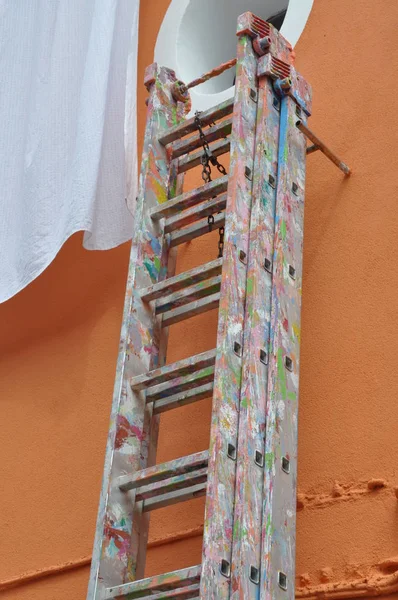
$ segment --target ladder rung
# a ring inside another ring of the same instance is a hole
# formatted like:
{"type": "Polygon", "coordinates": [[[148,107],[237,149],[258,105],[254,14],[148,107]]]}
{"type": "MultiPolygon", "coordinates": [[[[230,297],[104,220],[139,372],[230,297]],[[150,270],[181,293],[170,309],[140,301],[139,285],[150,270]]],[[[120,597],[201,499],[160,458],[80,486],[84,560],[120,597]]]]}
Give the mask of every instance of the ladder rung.
{"type": "Polygon", "coordinates": [[[132,475],[121,476],[116,482],[121,491],[127,491],[152,484],[165,479],[193,471],[193,470],[206,467],[208,462],[208,450],[179,458],[139,471],[132,475]]]}
{"type": "Polygon", "coordinates": [[[143,502],[143,512],[148,512],[160,509],[170,505],[191,500],[205,495],[207,487],[207,479],[206,481],[191,487],[170,492],[150,499],[143,502]]]}
{"type": "MultiPolygon", "coordinates": [[[[232,113],[234,106],[234,98],[231,98],[207,110],[200,114],[200,119],[202,127],[209,125],[218,119],[220,119],[232,113]]],[[[162,145],[166,145],[191,133],[197,129],[195,122],[195,118],[194,117],[186,121],[169,129],[165,134],[159,137],[159,141],[162,145]]]]}
{"type": "Polygon", "coordinates": [[[150,212],[150,217],[154,220],[159,220],[164,217],[168,217],[182,210],[187,209],[209,198],[221,194],[227,190],[228,182],[228,176],[224,176],[220,178],[195,189],[180,195],[175,198],[164,203],[154,208],[150,212]]]}
{"type": "Polygon", "coordinates": [[[146,403],[153,402],[179,394],[184,391],[197,388],[205,384],[213,382],[214,376],[214,364],[183,377],[178,377],[174,379],[152,387],[146,392],[146,403]]]}
{"type": "Polygon", "coordinates": [[[161,282],[150,286],[142,290],[140,293],[142,299],[147,302],[176,292],[187,287],[220,274],[222,269],[222,258],[220,258],[185,272],[181,274],[165,280],[161,282]]]}
{"type": "Polygon", "coordinates": [[[157,301],[156,310],[156,314],[162,314],[177,308],[187,305],[200,299],[217,293],[220,291],[221,281],[221,275],[216,276],[200,282],[170,295],[157,301]]]}
{"type": "Polygon", "coordinates": [[[163,314],[162,327],[167,327],[187,319],[217,308],[219,304],[220,296],[219,292],[195,301],[173,309],[163,314]]]}
{"type": "Polygon", "coordinates": [[[198,221],[215,213],[219,213],[226,208],[227,198],[227,194],[225,193],[215,198],[213,198],[189,209],[185,210],[177,215],[166,220],[165,225],[165,234],[187,226],[194,222],[198,221]]]}
{"type": "MultiPolygon", "coordinates": [[[[186,139],[175,141],[171,146],[171,153],[172,159],[178,158],[202,146],[202,141],[197,131],[196,134],[186,139]]],[[[232,119],[229,118],[224,121],[222,121],[211,127],[206,131],[204,133],[207,144],[218,140],[221,138],[225,138],[231,133],[232,127],[232,119]]]]}
{"type": "Polygon", "coordinates": [[[201,565],[187,568],[160,575],[153,576],[148,578],[106,589],[104,600],[108,600],[120,598],[121,599],[128,595],[129,600],[133,600],[140,598],[153,598],[155,593],[170,591],[178,591],[186,587],[199,584],[201,573],[201,565]],[[147,596],[143,596],[143,592],[148,592],[147,596]]]}
{"type": "Polygon", "coordinates": [[[196,600],[194,599],[200,600],[200,586],[198,583],[197,585],[187,586],[183,588],[176,590],[172,590],[161,592],[147,596],[140,596],[140,600],[190,600],[188,599],[196,600]]]}
{"type": "MultiPolygon", "coordinates": [[[[175,247],[179,245],[193,240],[203,235],[210,233],[209,225],[207,221],[203,220],[204,221],[195,224],[182,230],[179,230],[170,234],[170,247],[175,247]]],[[[212,227],[212,231],[214,231],[218,228],[225,226],[225,212],[218,215],[215,215],[214,220],[212,227]]]]}
{"type": "MultiPolygon", "coordinates": [[[[178,172],[183,173],[187,171],[200,165],[203,154],[203,150],[194,153],[180,158],[178,162],[178,172]]],[[[213,144],[210,148],[211,153],[216,157],[220,156],[229,152],[230,148],[230,140],[229,138],[223,139],[213,144]]]]}
{"type": "Polygon", "coordinates": [[[169,495],[178,490],[187,490],[192,487],[207,481],[207,467],[179,475],[141,487],[137,492],[136,497],[136,501],[146,501],[152,498],[169,495]]]}
{"type": "Polygon", "coordinates": [[[207,398],[212,397],[213,393],[213,382],[211,382],[206,384],[159,400],[154,403],[153,414],[160,414],[201,400],[207,398]]]}
{"type": "Polygon", "coordinates": [[[158,385],[180,377],[192,374],[200,370],[210,366],[214,366],[215,362],[216,350],[212,350],[188,358],[160,368],[156,369],[145,374],[134,377],[129,381],[133,390],[142,390],[152,386],[158,385]]]}

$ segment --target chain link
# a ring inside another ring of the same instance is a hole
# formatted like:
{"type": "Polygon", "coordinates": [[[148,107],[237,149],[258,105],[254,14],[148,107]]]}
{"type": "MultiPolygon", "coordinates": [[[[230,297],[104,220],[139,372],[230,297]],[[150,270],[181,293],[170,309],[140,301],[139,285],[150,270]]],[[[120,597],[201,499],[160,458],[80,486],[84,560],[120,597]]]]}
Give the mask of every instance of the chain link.
{"type": "Polygon", "coordinates": [[[219,235],[218,250],[219,248],[218,258],[222,258],[223,257],[224,241],[224,227],[220,227],[219,230],[219,235]]]}
{"type": "MultiPolygon", "coordinates": [[[[203,148],[203,154],[201,158],[202,170],[202,178],[205,184],[212,181],[211,172],[211,166],[215,166],[222,175],[227,175],[227,172],[225,168],[218,160],[211,151],[202,127],[200,119],[200,112],[196,111],[194,120],[195,125],[199,133],[199,137],[203,148]]],[[[224,227],[219,227],[218,258],[222,258],[224,246],[224,227]]],[[[214,215],[209,215],[208,219],[209,230],[211,233],[214,222],[214,215]]],[[[214,121],[209,125],[216,125],[214,121]]]]}

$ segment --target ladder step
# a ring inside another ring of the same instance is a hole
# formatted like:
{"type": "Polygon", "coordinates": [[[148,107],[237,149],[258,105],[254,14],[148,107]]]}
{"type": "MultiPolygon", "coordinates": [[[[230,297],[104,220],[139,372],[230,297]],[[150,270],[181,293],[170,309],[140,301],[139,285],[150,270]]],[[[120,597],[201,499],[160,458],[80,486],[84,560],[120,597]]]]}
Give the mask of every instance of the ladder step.
{"type": "MultiPolygon", "coordinates": [[[[148,578],[106,589],[104,600],[121,599],[128,597],[129,600],[142,599],[146,600],[156,598],[155,594],[171,591],[178,593],[183,589],[188,590],[189,586],[198,585],[200,581],[201,571],[201,565],[187,568],[160,575],[153,576],[148,578]],[[143,596],[143,592],[148,592],[143,596]]],[[[163,596],[157,596],[159,600],[163,596]]],[[[177,598],[184,598],[176,595],[177,598]]]]}
{"type": "Polygon", "coordinates": [[[213,382],[211,382],[206,384],[159,400],[154,402],[153,413],[154,415],[163,413],[207,398],[212,397],[213,393],[213,382]]]}
{"type": "Polygon", "coordinates": [[[146,395],[146,403],[155,402],[183,392],[197,388],[205,384],[212,383],[214,378],[214,365],[211,365],[183,377],[178,377],[174,379],[152,387],[147,390],[146,395]]]}
{"type": "Polygon", "coordinates": [[[178,212],[200,203],[205,200],[223,193],[226,192],[228,184],[228,176],[224,176],[220,178],[195,189],[180,195],[175,198],[153,208],[150,212],[150,217],[156,221],[164,217],[168,217],[174,215],[178,212]]]}
{"type": "MultiPolygon", "coordinates": [[[[186,139],[175,141],[171,146],[171,151],[172,159],[178,158],[202,146],[202,141],[197,131],[196,134],[186,139]]],[[[229,118],[224,121],[222,121],[211,127],[206,131],[204,133],[207,144],[218,140],[221,138],[225,138],[231,133],[232,127],[232,119],[229,118]]]]}
{"type": "Polygon", "coordinates": [[[221,281],[221,274],[198,283],[158,300],[156,306],[156,314],[162,314],[174,309],[184,306],[202,298],[218,293],[220,291],[221,281]]]}
{"type": "MultiPolygon", "coordinates": [[[[178,173],[183,173],[200,165],[201,165],[201,159],[203,155],[203,149],[192,154],[181,157],[178,162],[178,173]]],[[[229,152],[230,148],[230,138],[226,138],[228,139],[223,139],[215,143],[210,146],[210,150],[214,157],[218,157],[225,154],[229,152]]]]}
{"type": "MultiPolygon", "coordinates": [[[[210,233],[209,226],[207,220],[202,220],[204,221],[195,224],[182,230],[179,230],[170,234],[170,246],[171,248],[190,241],[197,238],[210,233]]],[[[214,216],[214,223],[212,227],[212,231],[214,231],[218,228],[225,226],[225,211],[220,214],[214,216]]]]}
{"type": "Polygon", "coordinates": [[[178,600],[200,599],[200,586],[198,583],[197,585],[189,586],[182,588],[178,590],[172,590],[161,592],[157,594],[152,594],[149,596],[140,596],[140,600],[169,600],[173,599],[178,600]]]}
{"type": "Polygon", "coordinates": [[[208,450],[186,456],[170,461],[139,471],[132,475],[126,475],[118,478],[117,483],[121,491],[125,492],[131,490],[167,479],[173,477],[194,471],[195,470],[207,467],[208,461],[208,450]]]}
{"type": "Polygon", "coordinates": [[[165,234],[187,226],[194,222],[198,221],[215,213],[219,213],[226,208],[227,199],[227,195],[226,193],[214,198],[213,198],[180,213],[173,217],[166,219],[165,226],[165,234]]]}
{"type": "Polygon", "coordinates": [[[206,477],[206,481],[190,487],[170,492],[144,501],[143,504],[143,512],[148,512],[166,507],[178,503],[184,502],[204,496],[206,494],[207,486],[207,475],[206,477]]]}
{"type": "Polygon", "coordinates": [[[148,302],[166,295],[172,294],[187,287],[220,274],[222,269],[222,258],[220,258],[185,272],[181,274],[165,280],[161,282],[150,286],[140,291],[141,299],[148,302]]]}
{"type": "Polygon", "coordinates": [[[169,495],[172,492],[187,489],[207,481],[207,467],[195,470],[194,472],[187,473],[166,479],[166,480],[153,483],[147,486],[145,486],[139,489],[136,495],[136,501],[147,500],[156,497],[169,495]]]}
{"type": "Polygon", "coordinates": [[[162,327],[168,327],[172,325],[203,313],[218,308],[220,299],[220,294],[219,292],[184,305],[173,309],[163,314],[162,327]]]}
{"type": "Polygon", "coordinates": [[[145,374],[134,377],[130,380],[130,385],[133,390],[141,390],[167,382],[177,378],[192,374],[215,364],[216,350],[212,350],[188,358],[166,366],[156,369],[145,374]]]}
{"type": "MultiPolygon", "coordinates": [[[[232,113],[234,106],[234,98],[231,98],[205,111],[200,114],[200,119],[202,127],[209,125],[218,119],[220,119],[232,113]]],[[[190,133],[194,132],[197,128],[195,122],[194,117],[182,123],[171,128],[163,135],[159,137],[159,141],[162,145],[166,145],[176,140],[181,138],[190,133]]]]}

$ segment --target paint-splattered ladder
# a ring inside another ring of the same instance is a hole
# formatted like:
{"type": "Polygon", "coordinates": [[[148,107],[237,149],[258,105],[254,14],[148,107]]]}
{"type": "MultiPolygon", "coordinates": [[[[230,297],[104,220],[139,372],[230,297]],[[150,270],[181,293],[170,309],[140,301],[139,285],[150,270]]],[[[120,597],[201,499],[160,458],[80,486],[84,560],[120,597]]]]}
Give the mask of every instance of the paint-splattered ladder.
{"type": "Polygon", "coordinates": [[[182,192],[183,173],[201,164],[202,141],[194,118],[183,118],[189,107],[188,90],[171,71],[153,65],[147,70],[145,82],[150,93],[140,184],[115,389],[88,597],[89,600],[190,598],[213,599],[294,599],[295,505],[298,389],[305,156],[318,148],[346,172],[350,172],[305,126],[311,107],[311,90],[293,68],[291,47],[271,25],[247,12],[239,18],[235,98],[199,115],[201,127],[214,157],[230,152],[230,173],[189,192],[182,192]],[[202,565],[143,580],[150,511],[202,495],[206,495],[202,565]],[[210,450],[155,465],[159,414],[213,396],[210,450]],[[165,366],[168,326],[213,308],[219,308],[217,348],[165,366]],[[175,276],[175,247],[209,232],[207,217],[214,217],[213,228],[225,226],[223,257],[175,276]],[[307,150],[306,136],[315,144],[307,150]]]}

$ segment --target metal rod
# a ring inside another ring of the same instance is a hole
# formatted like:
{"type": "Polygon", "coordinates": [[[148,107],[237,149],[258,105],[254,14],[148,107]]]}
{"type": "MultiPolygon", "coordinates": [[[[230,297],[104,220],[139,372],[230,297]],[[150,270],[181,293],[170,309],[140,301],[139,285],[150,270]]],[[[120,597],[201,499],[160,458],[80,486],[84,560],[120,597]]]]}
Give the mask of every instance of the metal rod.
{"type": "Polygon", "coordinates": [[[307,155],[315,152],[319,150],[319,146],[315,145],[308,146],[306,150],[306,153],[307,155]]]}
{"type": "Polygon", "coordinates": [[[235,66],[237,62],[236,58],[231,60],[216,67],[212,70],[202,75],[185,86],[187,90],[206,82],[210,79],[221,74],[225,71],[235,66]]]}
{"type": "Polygon", "coordinates": [[[341,170],[347,175],[351,175],[351,169],[334,154],[319,138],[300,121],[296,121],[296,125],[301,132],[323,153],[341,170]]]}

